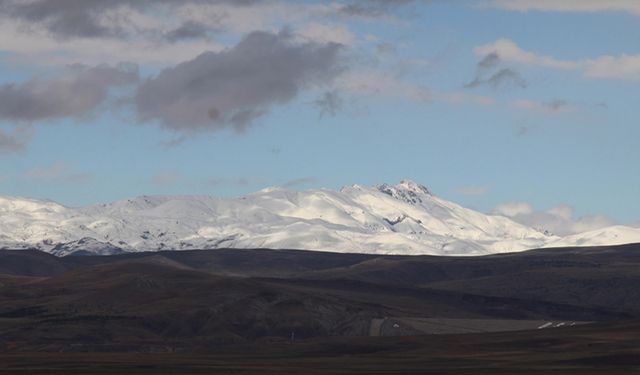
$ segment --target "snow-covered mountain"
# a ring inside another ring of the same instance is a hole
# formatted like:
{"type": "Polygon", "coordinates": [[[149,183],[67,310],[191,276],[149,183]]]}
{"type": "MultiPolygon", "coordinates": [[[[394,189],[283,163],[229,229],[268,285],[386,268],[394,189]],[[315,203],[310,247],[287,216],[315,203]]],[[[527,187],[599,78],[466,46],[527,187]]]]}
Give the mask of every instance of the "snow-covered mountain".
{"type": "Polygon", "coordinates": [[[326,251],[398,254],[476,255],[521,250],[549,246],[614,244],[640,241],[640,229],[616,227],[564,238],[544,233],[517,223],[503,216],[489,215],[465,208],[431,194],[426,187],[410,181],[403,181],[398,184],[369,187],[354,185],[338,191],[323,189],[298,192],[277,188],[269,188],[243,197],[224,199],[194,196],[158,197],[147,196],[80,208],[68,208],[53,202],[20,198],[0,197],[0,248],[36,248],[59,255],[82,253],[108,254],[129,251],[236,248],[304,249],[326,251]]]}

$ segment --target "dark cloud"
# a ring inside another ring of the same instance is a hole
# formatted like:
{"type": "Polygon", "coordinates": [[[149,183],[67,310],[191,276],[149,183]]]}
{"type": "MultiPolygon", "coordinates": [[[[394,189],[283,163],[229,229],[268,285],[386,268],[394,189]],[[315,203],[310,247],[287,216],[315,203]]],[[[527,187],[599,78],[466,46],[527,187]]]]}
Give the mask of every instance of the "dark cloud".
{"type": "Polygon", "coordinates": [[[517,72],[509,68],[503,68],[485,78],[476,76],[474,80],[464,85],[467,88],[475,88],[483,85],[487,85],[495,89],[506,87],[514,87],[527,88],[527,81],[517,72]]]}
{"type": "Polygon", "coordinates": [[[569,107],[571,105],[565,100],[559,99],[555,99],[545,104],[550,110],[555,112],[560,111],[569,107]]]}
{"type": "Polygon", "coordinates": [[[171,31],[166,35],[166,39],[172,42],[175,42],[187,39],[191,39],[206,38],[211,28],[207,25],[198,22],[190,21],[184,23],[179,27],[171,31]]]}
{"type": "Polygon", "coordinates": [[[278,33],[252,32],[234,47],[220,52],[205,52],[194,59],[164,70],[155,77],[147,80],[139,86],[135,99],[140,122],[158,120],[165,127],[176,130],[217,129],[228,127],[242,130],[268,111],[271,106],[288,102],[296,96],[300,90],[328,82],[341,71],[339,55],[341,45],[334,43],[296,42],[294,37],[288,30],[278,33]]]}
{"type": "Polygon", "coordinates": [[[315,100],[314,104],[320,109],[320,116],[321,118],[327,115],[331,116],[335,116],[343,107],[344,103],[342,99],[339,94],[335,91],[327,91],[322,96],[315,100]]]}
{"type": "Polygon", "coordinates": [[[350,17],[377,18],[387,15],[396,8],[402,6],[412,3],[431,2],[426,0],[356,0],[344,5],[339,8],[339,14],[350,17]]]}
{"type": "Polygon", "coordinates": [[[482,60],[477,63],[475,79],[465,84],[465,88],[474,88],[482,86],[488,86],[494,89],[513,87],[526,88],[528,84],[524,78],[516,71],[510,68],[499,68],[500,62],[500,57],[494,52],[485,56],[482,60]]]}
{"type": "Polygon", "coordinates": [[[114,34],[117,30],[102,25],[99,19],[99,14],[107,8],[120,5],[124,2],[120,0],[105,1],[93,0],[47,0],[25,1],[5,0],[0,2],[0,13],[25,21],[30,25],[40,24],[56,36],[67,37],[71,36],[94,37],[108,36],[114,34]]]}
{"type": "Polygon", "coordinates": [[[40,79],[36,78],[20,84],[7,84],[0,86],[0,119],[17,122],[31,122],[87,115],[107,99],[109,87],[120,86],[137,82],[138,78],[137,66],[130,64],[121,64],[115,67],[104,65],[89,67],[82,65],[73,65],[68,67],[66,72],[62,76],[51,79],[40,79]]]}
{"type": "Polygon", "coordinates": [[[12,132],[7,132],[0,129],[0,152],[10,153],[14,153],[23,151],[26,147],[26,145],[31,135],[29,129],[17,129],[12,132]]]}
{"type": "Polygon", "coordinates": [[[38,25],[42,26],[54,36],[62,38],[73,38],[77,37],[88,38],[126,37],[125,31],[117,24],[104,19],[105,12],[124,6],[145,10],[162,5],[175,5],[179,6],[192,3],[199,4],[224,4],[240,6],[249,6],[261,0],[35,0],[31,1],[17,0],[0,0],[0,13],[24,21],[27,26],[38,25]]]}
{"type": "Polygon", "coordinates": [[[478,61],[477,68],[483,71],[480,73],[483,73],[490,69],[497,67],[500,62],[500,59],[497,53],[493,52],[484,57],[479,63],[478,61]]]}

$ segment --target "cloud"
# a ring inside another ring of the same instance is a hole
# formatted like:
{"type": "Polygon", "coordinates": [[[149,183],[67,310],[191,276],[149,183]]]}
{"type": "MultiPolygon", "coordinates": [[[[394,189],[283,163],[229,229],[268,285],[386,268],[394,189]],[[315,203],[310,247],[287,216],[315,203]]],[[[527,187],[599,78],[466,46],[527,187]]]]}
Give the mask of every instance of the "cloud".
{"type": "Polygon", "coordinates": [[[42,27],[50,34],[59,38],[125,38],[130,36],[128,24],[132,22],[132,14],[133,9],[146,10],[153,9],[157,14],[161,6],[183,6],[193,4],[240,6],[254,5],[258,0],[116,0],[34,0],[30,1],[16,0],[0,0],[0,13],[21,20],[30,27],[36,25],[42,27]]]}
{"type": "Polygon", "coordinates": [[[518,72],[510,68],[498,68],[500,63],[500,58],[496,52],[491,52],[482,58],[477,65],[475,78],[464,86],[467,88],[474,88],[487,85],[494,89],[511,86],[523,88],[527,88],[527,82],[518,72]]]}
{"type": "Polygon", "coordinates": [[[175,185],[179,178],[179,174],[175,172],[162,172],[152,176],[150,181],[152,185],[162,186],[166,186],[175,185]]]}
{"type": "Polygon", "coordinates": [[[510,61],[528,65],[560,69],[574,69],[578,67],[578,63],[571,61],[562,61],[549,56],[538,55],[521,49],[516,43],[508,39],[500,39],[495,42],[477,47],[473,51],[480,56],[494,55],[501,60],[510,61]]]}
{"type": "Polygon", "coordinates": [[[104,65],[89,67],[81,65],[69,66],[63,74],[59,77],[48,79],[34,78],[26,82],[17,84],[13,83],[0,86],[0,119],[15,122],[31,122],[42,121],[86,115],[98,107],[107,98],[109,87],[126,85],[136,82],[138,78],[137,66],[129,64],[121,64],[115,67],[104,65]]]}
{"type": "Polygon", "coordinates": [[[0,152],[5,153],[15,153],[23,151],[26,149],[26,146],[32,135],[32,130],[30,126],[16,126],[12,132],[7,132],[1,129],[0,130],[0,152]]]}
{"type": "Polygon", "coordinates": [[[26,177],[34,180],[51,181],[60,182],[70,184],[83,184],[88,182],[94,178],[92,174],[85,172],[77,172],[71,169],[71,167],[64,163],[59,162],[48,166],[33,168],[26,173],[26,177]]]}
{"type": "Polygon", "coordinates": [[[333,24],[313,22],[310,22],[296,29],[296,35],[306,40],[321,43],[327,43],[334,42],[345,46],[349,46],[353,44],[356,37],[351,32],[348,28],[339,25],[333,24]]]}
{"type": "Polygon", "coordinates": [[[89,65],[130,61],[142,64],[153,64],[155,69],[175,64],[196,56],[204,51],[222,51],[230,41],[257,30],[277,30],[287,26],[308,38],[322,38],[318,42],[326,42],[327,38],[341,43],[354,38],[346,26],[335,24],[337,3],[280,1],[276,0],[257,0],[251,1],[229,0],[51,0],[0,0],[0,53],[7,53],[3,60],[18,64],[25,63],[33,65],[62,65],[79,62],[89,65]],[[66,30],[57,30],[51,25],[63,19],[66,30]]]}
{"type": "Polygon", "coordinates": [[[540,211],[535,210],[530,204],[522,202],[512,202],[498,205],[491,213],[508,217],[519,223],[562,236],[594,230],[613,225],[615,225],[615,221],[603,215],[595,215],[579,217],[575,217],[575,213],[572,207],[565,205],[560,205],[546,210],[540,211]]]}
{"type": "Polygon", "coordinates": [[[485,56],[478,62],[477,67],[481,72],[492,69],[498,66],[500,62],[500,58],[497,53],[493,52],[491,52],[485,56]]]}
{"type": "MultiPolygon", "coordinates": [[[[295,31],[296,35],[318,43],[335,42],[345,45],[357,44],[358,40],[350,29],[349,19],[336,16],[346,1],[326,2],[303,2],[275,0],[95,0],[0,0],[0,53],[6,53],[3,59],[12,63],[38,65],[61,65],[79,62],[89,65],[130,61],[142,64],[154,64],[153,68],[160,68],[175,64],[196,56],[204,51],[220,51],[228,46],[228,42],[256,30],[272,31],[287,27],[295,31]]],[[[392,12],[400,2],[372,2],[362,0],[351,3],[367,6],[372,3],[377,7],[382,6],[392,12]]]]}
{"type": "Polygon", "coordinates": [[[343,107],[344,103],[338,92],[334,91],[328,91],[314,101],[314,103],[320,110],[320,116],[321,118],[327,115],[334,117],[343,107]]]}
{"type": "Polygon", "coordinates": [[[523,215],[529,215],[533,213],[533,207],[527,203],[521,202],[511,202],[509,203],[505,203],[499,205],[493,209],[492,213],[509,217],[513,217],[523,215]]]}
{"type": "Polygon", "coordinates": [[[587,77],[594,78],[607,78],[635,80],[640,80],[640,55],[623,55],[621,56],[601,56],[597,58],[584,61],[584,73],[587,77]]]}
{"type": "Polygon", "coordinates": [[[471,186],[464,186],[457,189],[456,190],[457,193],[462,195],[469,196],[481,196],[486,194],[489,192],[490,188],[487,186],[469,185],[471,186]]]}
{"type": "Polygon", "coordinates": [[[16,152],[24,150],[25,144],[11,134],[8,134],[0,130],[0,152],[16,152]]]}
{"type": "Polygon", "coordinates": [[[557,12],[601,12],[614,11],[627,12],[636,15],[640,15],[640,3],[636,0],[537,0],[493,0],[488,5],[501,9],[523,12],[534,11],[557,12]]]}
{"type": "Polygon", "coordinates": [[[199,22],[191,21],[186,21],[181,25],[177,28],[172,30],[166,34],[166,39],[172,42],[176,42],[189,39],[205,38],[208,37],[208,34],[211,29],[209,26],[199,22]]]}
{"type": "Polygon", "coordinates": [[[640,55],[628,55],[614,56],[604,55],[599,57],[576,60],[563,60],[555,58],[551,56],[541,55],[521,49],[515,42],[507,39],[500,39],[492,43],[476,47],[473,51],[479,56],[487,56],[493,54],[502,60],[531,66],[563,70],[571,70],[580,72],[584,77],[591,78],[609,79],[640,80],[640,55]]]}
{"type": "Polygon", "coordinates": [[[330,81],[341,71],[340,56],[341,45],[334,43],[297,42],[291,32],[285,30],[278,33],[252,32],[235,46],[220,52],[204,52],[194,59],[163,70],[155,77],[146,80],[138,88],[135,100],[140,122],[158,120],[163,126],[175,130],[187,131],[194,130],[213,130],[229,127],[241,130],[249,126],[257,118],[268,112],[272,106],[289,102],[301,91],[313,87],[321,86],[330,81]]]}
{"type": "Polygon", "coordinates": [[[576,107],[565,100],[561,99],[555,99],[548,102],[540,102],[528,100],[516,100],[511,103],[514,108],[521,109],[547,114],[555,114],[571,112],[575,111],[576,107]]]}
{"type": "Polygon", "coordinates": [[[426,0],[356,0],[346,4],[341,4],[338,9],[338,14],[343,16],[365,18],[381,18],[386,17],[397,8],[413,3],[426,3],[431,2],[426,0]]]}
{"type": "Polygon", "coordinates": [[[397,8],[412,1],[342,0],[338,1],[242,0],[0,0],[0,53],[6,53],[5,61],[38,65],[59,65],[79,62],[90,65],[123,61],[154,64],[154,68],[161,68],[193,57],[204,51],[219,51],[228,46],[228,42],[256,30],[272,31],[289,26],[299,36],[319,43],[336,42],[347,46],[360,42],[350,29],[351,17],[342,9],[351,5],[355,8],[377,9],[378,16],[392,19],[397,8]]]}

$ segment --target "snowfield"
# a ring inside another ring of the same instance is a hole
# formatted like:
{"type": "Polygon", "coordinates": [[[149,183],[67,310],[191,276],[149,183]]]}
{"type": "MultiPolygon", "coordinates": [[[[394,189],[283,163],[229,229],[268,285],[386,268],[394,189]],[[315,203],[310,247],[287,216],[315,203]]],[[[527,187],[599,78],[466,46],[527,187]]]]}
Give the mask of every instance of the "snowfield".
{"type": "Polygon", "coordinates": [[[502,216],[483,214],[437,197],[421,185],[410,181],[403,181],[398,184],[367,187],[356,185],[343,188],[339,191],[323,189],[298,192],[277,188],[265,189],[246,196],[226,199],[196,196],[177,196],[173,197],[143,196],[111,203],[78,208],[68,208],[53,202],[22,198],[0,197],[0,248],[11,249],[35,248],[61,256],[78,252],[100,254],[142,251],[229,248],[305,249],[309,250],[387,254],[477,255],[525,250],[539,247],[607,245],[640,242],[640,229],[618,226],[562,238],[522,225],[502,216]]]}

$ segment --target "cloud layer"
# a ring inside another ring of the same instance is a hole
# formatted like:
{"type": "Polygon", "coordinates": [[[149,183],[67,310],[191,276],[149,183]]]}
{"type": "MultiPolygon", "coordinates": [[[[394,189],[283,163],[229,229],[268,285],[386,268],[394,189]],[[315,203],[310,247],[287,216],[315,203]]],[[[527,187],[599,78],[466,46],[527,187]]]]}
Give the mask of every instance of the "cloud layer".
{"type": "Polygon", "coordinates": [[[0,129],[0,152],[14,153],[23,151],[26,147],[27,143],[30,139],[32,135],[32,131],[30,126],[16,126],[12,131],[8,132],[4,130],[0,129]]]}
{"type": "Polygon", "coordinates": [[[241,130],[251,124],[254,120],[267,112],[271,106],[288,102],[304,89],[321,85],[330,81],[342,70],[339,57],[341,45],[334,43],[298,42],[291,32],[285,30],[278,33],[262,32],[252,32],[234,47],[220,52],[205,52],[194,59],[164,70],[156,76],[143,82],[138,89],[135,100],[140,121],[158,120],[165,127],[177,130],[213,129],[231,127],[241,130]]]}
{"type": "Polygon", "coordinates": [[[465,85],[466,88],[474,88],[486,85],[494,89],[496,89],[513,86],[514,87],[527,88],[527,82],[515,69],[500,67],[500,58],[496,52],[490,52],[478,62],[476,69],[476,75],[474,79],[465,85]]]}
{"type": "Polygon", "coordinates": [[[571,70],[579,72],[585,77],[590,78],[631,80],[640,80],[640,55],[626,55],[614,56],[604,55],[599,57],[576,60],[563,60],[550,56],[538,54],[522,49],[514,42],[508,39],[500,39],[492,43],[480,46],[475,48],[475,53],[479,56],[485,57],[493,54],[503,60],[531,66],[563,70],[571,70]]]}
{"type": "Polygon", "coordinates": [[[636,0],[494,0],[490,2],[491,6],[502,9],[522,12],[533,11],[560,12],[592,12],[615,11],[627,12],[636,15],[640,15],[640,3],[636,0]]]}
{"type": "Polygon", "coordinates": [[[522,202],[513,202],[499,205],[491,212],[494,214],[505,216],[525,225],[544,230],[554,234],[562,236],[594,230],[614,225],[614,221],[607,217],[602,215],[585,216],[576,218],[573,207],[565,205],[556,206],[546,210],[538,211],[533,208],[530,204],[522,202]]]}
{"type": "Polygon", "coordinates": [[[7,84],[0,86],[0,119],[15,122],[34,122],[86,115],[98,107],[107,98],[110,87],[127,85],[137,82],[138,78],[137,66],[129,64],[122,64],[114,67],[106,65],[91,67],[80,65],[69,66],[61,76],[48,79],[34,78],[23,83],[15,84],[7,84]]]}
{"type": "Polygon", "coordinates": [[[0,12],[19,20],[32,27],[36,25],[41,27],[54,36],[60,38],[124,38],[130,36],[130,30],[127,24],[132,22],[132,10],[163,6],[182,6],[193,4],[243,6],[255,4],[259,0],[117,0],[34,0],[30,1],[16,0],[0,0],[0,12]]]}

